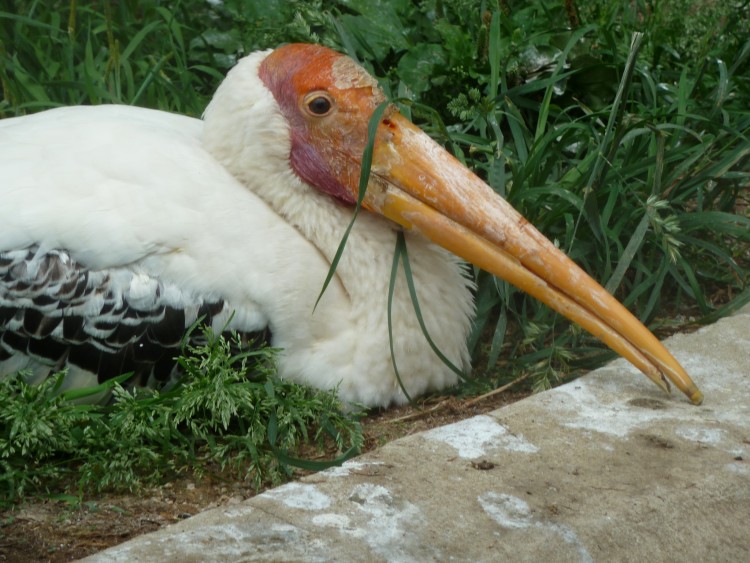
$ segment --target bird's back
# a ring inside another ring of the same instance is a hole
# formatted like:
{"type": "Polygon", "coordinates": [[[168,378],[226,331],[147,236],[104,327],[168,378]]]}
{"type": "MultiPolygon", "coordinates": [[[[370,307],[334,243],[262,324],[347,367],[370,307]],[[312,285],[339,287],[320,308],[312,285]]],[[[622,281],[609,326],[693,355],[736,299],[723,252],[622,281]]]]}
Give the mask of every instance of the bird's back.
{"type": "MultiPolygon", "coordinates": [[[[0,362],[0,378],[20,370],[28,371],[35,382],[64,367],[71,370],[65,386],[89,385],[131,371],[138,383],[152,385],[172,378],[183,334],[199,317],[218,329],[225,327],[235,312],[223,296],[173,281],[179,276],[168,269],[173,260],[162,258],[180,253],[180,245],[189,246],[191,231],[205,229],[200,202],[211,188],[237,191],[236,183],[201,147],[202,121],[168,113],[121,106],[61,108],[28,117],[0,120],[0,362]]],[[[257,329],[262,340],[267,338],[265,319],[250,311],[243,330],[257,329]]]]}

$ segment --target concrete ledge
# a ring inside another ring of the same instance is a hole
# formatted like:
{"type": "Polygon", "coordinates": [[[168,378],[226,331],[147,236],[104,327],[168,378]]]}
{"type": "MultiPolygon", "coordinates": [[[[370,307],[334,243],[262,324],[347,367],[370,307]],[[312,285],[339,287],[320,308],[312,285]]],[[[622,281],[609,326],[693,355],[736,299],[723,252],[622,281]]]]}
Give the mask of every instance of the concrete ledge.
{"type": "Polygon", "coordinates": [[[340,467],[272,490],[238,505],[211,510],[90,557],[87,561],[175,561],[544,561],[661,561],[750,560],[750,395],[746,386],[750,380],[750,308],[695,333],[672,337],[667,344],[706,395],[704,406],[692,407],[682,395],[666,396],[622,359],[573,382],[479,417],[395,441],[340,467]]]}

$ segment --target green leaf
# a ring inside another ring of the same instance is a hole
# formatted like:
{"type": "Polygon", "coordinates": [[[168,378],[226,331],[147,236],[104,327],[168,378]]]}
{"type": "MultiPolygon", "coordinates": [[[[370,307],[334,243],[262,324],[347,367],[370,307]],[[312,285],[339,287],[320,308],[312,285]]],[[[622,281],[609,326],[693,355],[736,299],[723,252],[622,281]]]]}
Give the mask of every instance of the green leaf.
{"type": "Polygon", "coordinates": [[[432,80],[435,76],[443,73],[446,60],[444,52],[441,46],[433,44],[421,44],[407,51],[398,63],[397,74],[415,94],[420,94],[432,88],[432,80]]]}

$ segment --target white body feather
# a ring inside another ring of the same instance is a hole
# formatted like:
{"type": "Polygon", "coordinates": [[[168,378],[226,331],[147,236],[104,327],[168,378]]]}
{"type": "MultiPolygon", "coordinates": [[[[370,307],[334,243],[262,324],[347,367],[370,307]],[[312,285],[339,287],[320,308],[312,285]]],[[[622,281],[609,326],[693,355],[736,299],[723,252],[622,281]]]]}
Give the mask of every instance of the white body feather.
{"type": "MultiPolygon", "coordinates": [[[[41,250],[65,249],[81,265],[93,270],[124,269],[169,285],[169,303],[182,308],[199,296],[222,300],[236,312],[232,326],[244,331],[270,326],[274,345],[284,349],[278,365],[281,376],[321,388],[338,387],[342,400],[377,405],[405,402],[391,364],[387,327],[387,294],[397,227],[374,215],[362,212],[350,237],[335,278],[316,309],[312,310],[352,211],[303,183],[289,167],[290,142],[287,127],[274,99],[256,76],[263,53],[245,58],[228,76],[206,112],[205,121],[144,109],[120,106],[61,108],[36,115],[0,121],[0,252],[38,245],[41,250]]],[[[473,312],[470,284],[456,259],[418,235],[407,235],[407,244],[420,302],[430,334],[445,355],[465,370],[469,364],[466,341],[473,312]]],[[[402,273],[396,287],[393,309],[395,356],[405,386],[414,395],[455,384],[457,377],[433,353],[420,330],[402,273]]]]}

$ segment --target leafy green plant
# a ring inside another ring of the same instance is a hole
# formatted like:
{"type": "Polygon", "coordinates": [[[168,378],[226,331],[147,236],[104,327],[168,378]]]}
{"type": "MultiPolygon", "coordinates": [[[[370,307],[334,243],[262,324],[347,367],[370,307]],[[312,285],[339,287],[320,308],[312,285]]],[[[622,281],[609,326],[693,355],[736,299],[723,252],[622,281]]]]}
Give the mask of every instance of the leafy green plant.
{"type": "Polygon", "coordinates": [[[291,475],[294,466],[319,469],[340,462],[357,452],[362,444],[362,432],[355,416],[343,412],[334,391],[324,392],[277,379],[272,369],[273,350],[268,348],[233,354],[237,344],[205,331],[206,344],[186,349],[180,360],[186,374],[175,388],[165,393],[126,390],[116,382],[111,385],[115,401],[106,406],[79,404],[58,390],[64,373],[33,387],[25,384],[21,375],[0,382],[0,504],[28,494],[51,493],[67,488],[83,494],[103,490],[132,490],[189,471],[195,474],[230,474],[259,488],[264,483],[277,483],[291,475]],[[333,460],[310,462],[293,457],[304,446],[308,451],[316,449],[338,452],[333,460]]]}

